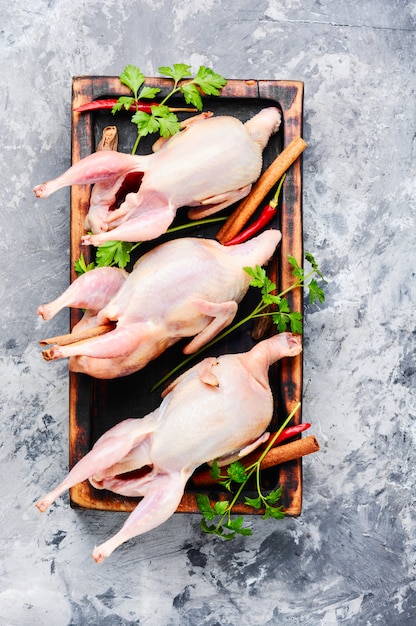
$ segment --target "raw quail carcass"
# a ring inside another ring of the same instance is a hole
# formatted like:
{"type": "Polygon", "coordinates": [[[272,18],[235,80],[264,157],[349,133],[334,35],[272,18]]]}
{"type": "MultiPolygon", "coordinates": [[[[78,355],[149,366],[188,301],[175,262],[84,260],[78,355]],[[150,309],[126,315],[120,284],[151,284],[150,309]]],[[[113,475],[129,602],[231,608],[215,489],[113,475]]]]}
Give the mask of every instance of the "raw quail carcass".
{"type": "Polygon", "coordinates": [[[124,420],[112,428],[99,439],[88,454],[76,464],[64,481],[36,504],[44,512],[54,500],[69,488],[87,479],[98,489],[106,489],[125,496],[144,496],[118,533],[93,551],[93,557],[100,562],[128,539],[148,531],[165,522],[176,510],[183,494],[186,483],[196,468],[204,463],[219,459],[220,465],[244,456],[268,439],[269,434],[265,432],[272,418],[273,402],[268,375],[269,366],[282,357],[295,356],[301,352],[301,339],[289,333],[282,333],[258,343],[249,352],[206,359],[183,374],[166,390],[162,403],[157,409],[143,418],[124,420]],[[150,471],[139,479],[130,473],[144,467],[151,467],[150,471]]]}
{"type": "Polygon", "coordinates": [[[181,207],[193,207],[189,216],[196,219],[217,212],[246,196],[249,192],[252,184],[260,175],[262,164],[262,152],[269,140],[270,136],[278,130],[281,119],[280,111],[275,107],[267,107],[244,124],[232,116],[211,117],[211,114],[202,114],[184,122],[185,129],[170,138],[158,140],[155,145],[153,154],[141,156],[105,150],[96,152],[82,159],[61,176],[34,188],[35,194],[39,197],[45,198],[62,187],[77,184],[94,184],[85,228],[93,233],[83,236],[83,243],[97,246],[109,240],[138,241],[151,240],[163,234],[174,219],[177,209],[181,207]]]}
{"type": "Polygon", "coordinates": [[[64,294],[51,303],[39,306],[38,313],[45,319],[50,319],[65,306],[87,309],[79,327],[73,329],[74,341],[68,345],[57,345],[43,352],[47,360],[70,357],[70,371],[85,373],[97,378],[114,378],[130,374],[143,368],[147,363],[183,337],[194,337],[184,350],[187,355],[195,352],[231,323],[237,311],[238,304],[247,292],[251,278],[243,268],[266,264],[273,254],[281,238],[280,230],[269,230],[243,244],[227,247],[212,239],[192,238],[180,238],[159,245],[139,259],[130,275],[120,269],[107,267],[93,269],[77,278],[64,294]],[[75,341],[78,331],[88,326],[101,326],[114,322],[116,327],[105,334],[85,340],[75,341]]]}

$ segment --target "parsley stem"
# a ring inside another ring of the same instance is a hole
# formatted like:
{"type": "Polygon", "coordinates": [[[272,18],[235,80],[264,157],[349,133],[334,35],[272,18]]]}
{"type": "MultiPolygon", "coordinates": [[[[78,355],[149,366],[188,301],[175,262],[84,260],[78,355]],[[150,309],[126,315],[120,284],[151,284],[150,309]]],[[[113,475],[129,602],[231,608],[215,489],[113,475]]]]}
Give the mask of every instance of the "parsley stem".
{"type": "MultiPolygon", "coordinates": [[[[222,217],[210,218],[204,219],[191,221],[184,224],[173,227],[166,230],[165,234],[169,234],[192,228],[196,226],[201,226],[225,221],[229,218],[226,216],[222,217]]],[[[144,242],[136,242],[131,248],[130,252],[133,252],[137,247],[144,242]]]]}
{"type": "Polygon", "coordinates": [[[248,481],[256,469],[254,468],[246,474],[246,478],[243,483],[241,483],[230,503],[228,505],[226,510],[220,517],[218,522],[216,526],[216,531],[221,527],[224,520],[227,516],[229,522],[231,518],[231,513],[233,508],[241,494],[248,481]]]}
{"type": "Polygon", "coordinates": [[[246,469],[246,478],[239,486],[231,501],[228,505],[226,510],[220,517],[215,529],[218,531],[226,517],[230,522],[232,510],[234,506],[251,476],[256,472],[256,487],[259,495],[264,505],[266,503],[262,491],[260,481],[261,472],[260,467],[262,462],[267,454],[273,446],[274,443],[284,429],[290,422],[302,404],[299,401],[285,420],[270,440],[270,441],[258,459],[258,460],[246,469]]]}
{"type": "Polygon", "coordinates": [[[224,216],[222,217],[210,218],[198,220],[194,220],[190,222],[185,223],[185,224],[170,228],[165,233],[171,233],[179,231],[197,226],[216,223],[227,220],[229,216],[224,216]]]}
{"type": "Polygon", "coordinates": [[[297,279],[294,283],[278,294],[281,297],[298,287],[302,287],[307,286],[306,282],[315,272],[315,270],[311,270],[307,275],[297,279]]]}
{"type": "MultiPolygon", "coordinates": [[[[267,503],[263,495],[261,485],[261,464],[267,454],[273,446],[274,443],[284,429],[289,424],[293,417],[300,407],[302,403],[298,402],[294,408],[270,440],[268,444],[260,456],[254,464],[248,468],[249,470],[246,481],[240,485],[237,494],[238,498],[247,482],[254,472],[256,472],[256,487],[259,495],[264,505],[267,503]]],[[[235,504],[236,498],[234,498],[229,510],[229,516],[231,513],[231,507],[235,504]]]]}
{"type": "Polygon", "coordinates": [[[132,151],[132,153],[130,154],[135,155],[137,151],[137,150],[141,137],[139,130],[138,131],[137,135],[132,151]]]}
{"type": "Polygon", "coordinates": [[[261,464],[265,457],[273,446],[276,440],[280,435],[283,430],[285,429],[301,406],[299,401],[292,410],[286,419],[275,433],[256,462],[255,466],[260,467],[261,464]]]}
{"type": "Polygon", "coordinates": [[[175,83],[175,87],[169,92],[165,98],[161,101],[160,106],[162,106],[176,93],[180,91],[180,88],[177,88],[176,85],[178,83],[175,83]]]}
{"type": "MultiPolygon", "coordinates": [[[[209,218],[198,220],[193,220],[184,224],[173,227],[168,228],[164,234],[169,234],[177,232],[198,226],[201,226],[220,222],[228,220],[228,216],[223,216],[221,217],[209,218]]],[[[135,250],[142,242],[138,242],[132,246],[131,251],[135,250]]]]}
{"type": "MultiPolygon", "coordinates": [[[[181,91],[181,87],[178,86],[178,85],[180,81],[176,80],[172,89],[165,97],[161,102],[160,105],[164,105],[172,96],[181,91]]],[[[195,80],[191,79],[187,81],[186,80],[185,84],[192,84],[195,80]]]]}

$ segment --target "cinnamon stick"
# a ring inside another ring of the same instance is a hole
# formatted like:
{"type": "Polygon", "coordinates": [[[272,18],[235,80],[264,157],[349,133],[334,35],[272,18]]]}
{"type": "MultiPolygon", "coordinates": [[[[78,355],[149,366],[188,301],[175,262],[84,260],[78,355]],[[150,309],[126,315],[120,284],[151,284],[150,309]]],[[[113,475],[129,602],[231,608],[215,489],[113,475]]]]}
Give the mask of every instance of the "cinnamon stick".
{"type": "Polygon", "coordinates": [[[102,335],[114,329],[116,325],[115,323],[111,323],[103,325],[89,328],[77,333],[70,333],[38,341],[41,346],[54,345],[65,346],[80,341],[102,335]]]}
{"type": "Polygon", "coordinates": [[[239,233],[273,187],[279,181],[282,176],[296,160],[305,149],[307,145],[303,139],[298,136],[292,140],[260,177],[256,183],[254,184],[250,193],[238,206],[217,234],[217,239],[220,243],[224,244],[232,239],[239,233]]]}
{"type": "MultiPolygon", "coordinates": [[[[319,451],[320,447],[318,442],[315,436],[311,435],[289,443],[272,448],[267,454],[261,463],[260,469],[263,470],[301,457],[319,451]]],[[[200,487],[214,485],[217,481],[212,478],[209,469],[200,469],[193,474],[192,479],[195,486],[200,487]]],[[[240,461],[246,468],[257,461],[260,456],[258,450],[240,460],[240,461]]],[[[222,474],[226,474],[227,467],[222,468],[222,474]]]]}

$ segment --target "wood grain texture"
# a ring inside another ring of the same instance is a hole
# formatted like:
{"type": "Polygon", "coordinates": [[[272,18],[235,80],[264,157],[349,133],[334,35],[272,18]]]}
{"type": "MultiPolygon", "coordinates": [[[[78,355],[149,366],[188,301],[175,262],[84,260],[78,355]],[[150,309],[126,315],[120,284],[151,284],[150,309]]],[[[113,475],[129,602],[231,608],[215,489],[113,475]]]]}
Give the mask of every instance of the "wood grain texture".
{"type": "MultiPolygon", "coordinates": [[[[97,438],[115,423],[131,416],[141,417],[161,403],[159,394],[149,397],[148,390],[156,380],[177,363],[181,353],[179,347],[169,351],[136,375],[110,381],[98,381],[82,375],[70,373],[69,426],[69,463],[71,467],[90,450],[97,438]]],[[[218,98],[204,98],[204,109],[220,114],[234,115],[244,121],[265,106],[280,106],[282,113],[282,124],[278,134],[270,142],[264,153],[263,171],[291,140],[302,135],[303,103],[303,83],[292,81],[229,80],[218,98]]],[[[274,225],[282,230],[282,245],[269,266],[268,273],[282,291],[294,281],[289,264],[285,260],[290,253],[302,266],[303,258],[302,206],[302,183],[301,158],[288,171],[283,189],[279,222],[274,225]]],[[[134,128],[125,113],[116,118],[107,112],[81,113],[72,112],[72,164],[95,151],[103,128],[109,124],[116,124],[119,129],[119,151],[129,151],[129,141],[134,140],[134,128]]],[[[271,369],[272,387],[276,401],[276,415],[271,425],[275,430],[302,398],[302,354],[292,359],[285,359],[271,369]]],[[[302,462],[298,459],[264,472],[265,487],[273,488],[279,484],[283,486],[282,503],[288,515],[299,515],[302,507],[302,462]]],[[[87,481],[70,489],[71,506],[97,510],[132,511],[139,500],[93,489],[87,481]]],[[[71,280],[75,280],[74,261],[83,253],[87,263],[92,260],[93,248],[79,245],[89,204],[90,190],[89,186],[74,186],[71,191],[71,280]]],[[[73,79],[72,109],[92,100],[128,94],[128,89],[115,77],[77,77],[73,79]]],[[[217,355],[232,348],[246,350],[253,344],[251,328],[241,332],[241,336],[219,345],[217,355]]],[[[190,480],[177,512],[197,512],[196,492],[190,480]]],[[[171,81],[159,78],[147,78],[147,85],[161,88],[161,96],[169,92],[171,81]]],[[[302,311],[303,302],[301,289],[288,295],[292,310],[302,311]]],[[[235,513],[256,514],[263,513],[240,504],[235,507],[235,513]]],[[[215,487],[207,494],[214,499],[226,498],[226,494],[215,487]]],[[[81,315],[77,311],[71,311],[71,329],[81,315]]],[[[138,152],[149,153],[151,144],[145,141],[138,152]]],[[[292,422],[299,423],[302,418],[299,410],[292,422]]],[[[210,231],[202,236],[215,236],[215,231],[210,231]]]]}

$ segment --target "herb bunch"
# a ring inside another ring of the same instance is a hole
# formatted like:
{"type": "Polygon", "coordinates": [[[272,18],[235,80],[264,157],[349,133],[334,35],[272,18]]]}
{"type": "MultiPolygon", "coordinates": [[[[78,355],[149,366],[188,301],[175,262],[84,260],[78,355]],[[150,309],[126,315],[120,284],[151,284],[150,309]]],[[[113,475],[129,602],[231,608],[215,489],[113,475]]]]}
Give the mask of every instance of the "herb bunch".
{"type": "Polygon", "coordinates": [[[277,326],[279,332],[283,332],[290,328],[291,332],[295,333],[302,334],[303,330],[302,323],[302,314],[296,311],[291,312],[287,298],[284,297],[287,293],[299,287],[305,288],[309,294],[309,300],[311,304],[317,299],[321,304],[325,298],[324,291],[318,284],[316,276],[323,280],[323,276],[312,254],[305,252],[305,258],[311,264],[311,269],[306,275],[304,270],[293,256],[288,255],[288,261],[292,267],[292,275],[296,278],[295,282],[279,294],[275,295],[276,286],[268,277],[264,268],[257,266],[255,268],[245,267],[245,271],[252,277],[251,286],[258,287],[261,291],[261,300],[255,310],[250,314],[249,319],[257,318],[266,315],[271,316],[274,324],[277,326]],[[264,312],[270,305],[274,305],[276,311],[264,312]]]}
{"type": "Polygon", "coordinates": [[[112,110],[113,115],[122,109],[136,109],[131,121],[137,126],[137,137],[131,153],[136,153],[141,138],[149,134],[158,133],[165,138],[175,134],[181,129],[181,125],[175,113],[170,110],[166,104],[171,97],[179,93],[183,95],[186,103],[193,105],[200,112],[203,106],[201,94],[218,96],[221,88],[228,82],[224,77],[205,66],[200,66],[196,75],[192,79],[191,66],[183,63],[175,63],[172,67],[162,66],[158,70],[161,75],[172,79],[173,83],[172,88],[159,104],[151,107],[151,112],[140,111],[138,107],[139,101],[145,99],[153,100],[161,90],[157,88],[150,87],[145,85],[145,76],[137,66],[127,64],[120,76],[120,81],[132,91],[133,96],[121,96],[112,110]]]}
{"type": "Polygon", "coordinates": [[[197,494],[196,498],[199,511],[203,514],[203,518],[200,523],[201,528],[205,533],[219,536],[226,540],[230,540],[239,535],[252,535],[252,529],[244,525],[244,516],[239,516],[233,519],[231,517],[235,505],[239,500],[251,477],[255,474],[255,480],[257,496],[253,498],[244,496],[244,504],[257,510],[264,509],[262,519],[270,518],[281,519],[285,517],[283,506],[278,504],[282,493],[282,486],[265,494],[261,485],[261,463],[282,431],[300,407],[299,402],[279,429],[273,436],[267,446],[257,460],[246,468],[239,460],[232,463],[227,467],[226,475],[222,475],[218,462],[214,461],[210,472],[212,477],[228,491],[232,492],[233,482],[237,488],[231,500],[222,500],[212,503],[206,494],[197,494]]]}

